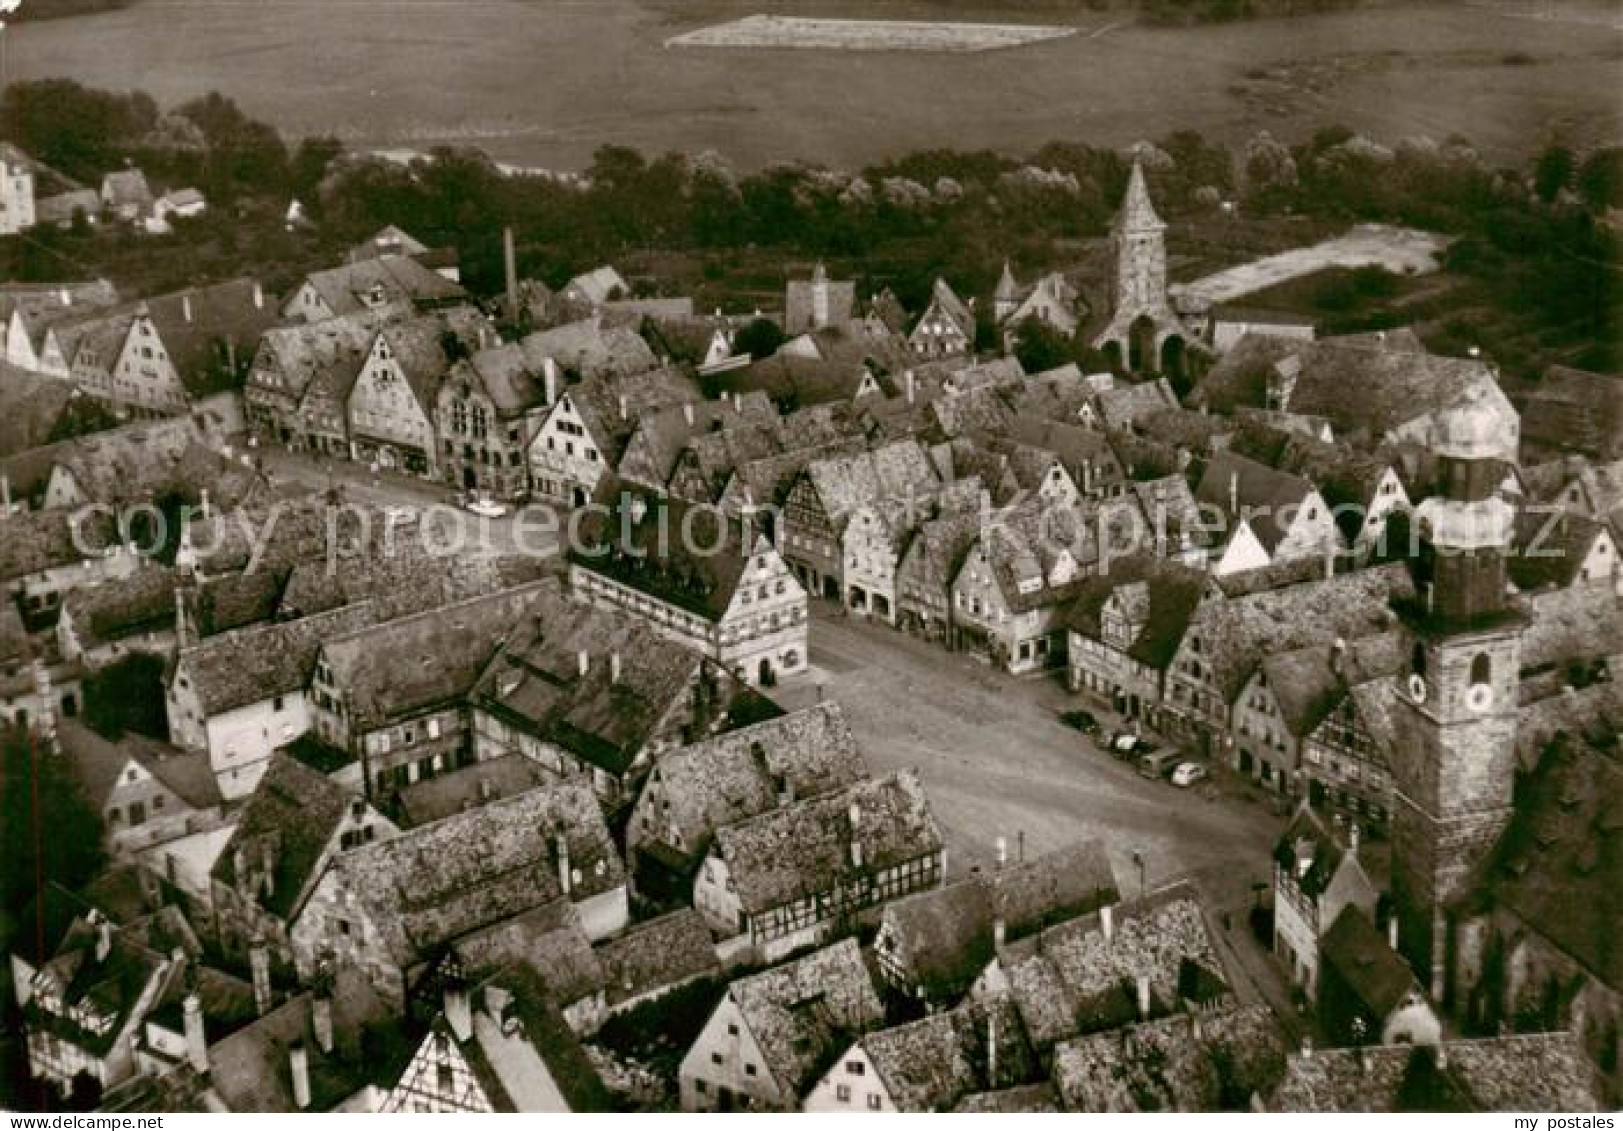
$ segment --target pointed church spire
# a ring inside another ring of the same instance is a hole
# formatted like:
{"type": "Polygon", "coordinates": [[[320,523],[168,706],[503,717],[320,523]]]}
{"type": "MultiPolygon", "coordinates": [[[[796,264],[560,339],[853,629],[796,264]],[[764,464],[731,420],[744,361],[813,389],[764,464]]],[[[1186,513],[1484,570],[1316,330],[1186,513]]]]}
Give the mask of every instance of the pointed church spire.
{"type": "Polygon", "coordinates": [[[1135,154],[1124,202],[1117,219],[1118,230],[1133,232],[1161,231],[1165,229],[1165,225],[1156,212],[1151,201],[1140,158],[1135,154]]]}
{"type": "Polygon", "coordinates": [[[1000,301],[1014,300],[1018,297],[1019,289],[1013,274],[1010,262],[1006,259],[1003,264],[1002,273],[994,294],[994,299],[1000,301]]]}

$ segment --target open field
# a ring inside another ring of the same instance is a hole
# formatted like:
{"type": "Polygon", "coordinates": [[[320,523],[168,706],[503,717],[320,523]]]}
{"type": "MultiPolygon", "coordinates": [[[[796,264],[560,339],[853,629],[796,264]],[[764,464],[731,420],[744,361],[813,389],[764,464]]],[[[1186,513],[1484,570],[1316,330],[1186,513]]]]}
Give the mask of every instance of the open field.
{"type": "Polygon", "coordinates": [[[1438,258],[1448,242],[1445,238],[1418,230],[1371,224],[1357,226],[1342,236],[1236,266],[1171,289],[1186,300],[1204,306],[1227,303],[1280,284],[1331,268],[1350,269],[1375,265],[1397,275],[1419,275],[1437,270],[1438,258]]]}
{"type": "Polygon", "coordinates": [[[786,16],[758,15],[674,37],[665,45],[679,47],[777,48],[876,51],[973,52],[1002,49],[1076,34],[1077,28],[1033,25],[908,21],[816,19],[786,16]]]}
{"type": "MultiPolygon", "coordinates": [[[[142,0],[126,10],[7,27],[0,67],[5,80],[63,76],[114,89],[145,88],[166,105],[216,89],[292,133],[334,133],[353,146],[388,148],[470,143],[514,164],[578,169],[605,142],[652,151],[718,149],[746,168],[797,157],[850,168],[926,147],[988,147],[1023,153],[1053,139],[1122,145],[1184,127],[1233,143],[1264,127],[1292,141],[1337,120],[1388,142],[1412,134],[1468,136],[1497,160],[1517,160],[1555,136],[1579,145],[1620,137],[1616,87],[1623,33],[1597,14],[1617,9],[1573,0],[1538,5],[1545,19],[1525,19],[1526,6],[1435,3],[1187,29],[1112,26],[1100,12],[1064,19],[1045,7],[1045,23],[1075,25],[1084,33],[1009,50],[971,53],[669,50],[667,39],[756,13],[805,15],[802,0],[260,0],[142,0]]],[[[1030,17],[1014,0],[944,4],[934,0],[823,0],[817,16],[1008,23],[1030,17]]]]}

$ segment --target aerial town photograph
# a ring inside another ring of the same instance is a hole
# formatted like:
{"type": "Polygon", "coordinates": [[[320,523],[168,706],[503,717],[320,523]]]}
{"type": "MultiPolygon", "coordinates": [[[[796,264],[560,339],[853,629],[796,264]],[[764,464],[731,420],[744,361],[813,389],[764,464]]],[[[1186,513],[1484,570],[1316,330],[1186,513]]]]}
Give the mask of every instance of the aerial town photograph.
{"type": "Polygon", "coordinates": [[[241,1113],[1192,1113],[1478,1112],[1525,1131],[1616,1128],[1623,1080],[1623,0],[0,0],[0,1113],[3,1127],[161,1129],[163,1118],[241,1113]]]}

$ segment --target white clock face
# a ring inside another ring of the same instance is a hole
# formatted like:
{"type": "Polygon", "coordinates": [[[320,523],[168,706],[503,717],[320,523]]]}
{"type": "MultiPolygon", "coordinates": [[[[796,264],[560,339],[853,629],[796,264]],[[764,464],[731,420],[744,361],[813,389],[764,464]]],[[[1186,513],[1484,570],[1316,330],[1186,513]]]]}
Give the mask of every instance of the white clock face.
{"type": "Polygon", "coordinates": [[[1492,686],[1483,682],[1471,686],[1466,695],[1466,703],[1468,708],[1475,713],[1481,714],[1492,708],[1494,697],[1492,686]]]}
{"type": "Polygon", "coordinates": [[[1423,677],[1417,673],[1410,675],[1408,682],[1408,691],[1411,699],[1417,703],[1424,703],[1427,698],[1428,688],[1423,677]]]}

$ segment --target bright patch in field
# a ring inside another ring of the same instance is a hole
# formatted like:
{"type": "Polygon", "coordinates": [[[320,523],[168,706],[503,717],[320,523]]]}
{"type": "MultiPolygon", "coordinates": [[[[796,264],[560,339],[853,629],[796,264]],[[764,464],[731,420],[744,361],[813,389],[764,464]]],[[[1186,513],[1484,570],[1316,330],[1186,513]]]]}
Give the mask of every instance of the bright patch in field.
{"type": "Polygon", "coordinates": [[[1075,35],[1076,27],[1004,24],[828,19],[757,15],[667,39],[666,46],[817,49],[832,50],[958,52],[979,52],[1013,47],[1075,35]]]}

